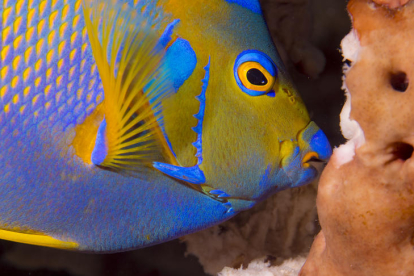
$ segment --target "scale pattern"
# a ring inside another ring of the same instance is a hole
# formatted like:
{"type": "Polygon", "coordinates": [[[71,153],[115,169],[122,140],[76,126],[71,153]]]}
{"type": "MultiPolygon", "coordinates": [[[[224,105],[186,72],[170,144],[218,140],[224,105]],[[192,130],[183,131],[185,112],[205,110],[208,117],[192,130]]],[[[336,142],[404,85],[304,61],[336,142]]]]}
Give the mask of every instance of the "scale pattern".
{"type": "Polygon", "coordinates": [[[0,18],[1,41],[0,82],[0,135],[5,142],[1,149],[11,149],[12,144],[24,147],[30,140],[34,133],[47,129],[51,133],[56,134],[83,120],[103,98],[103,92],[97,69],[93,59],[83,18],[81,0],[17,0],[3,0],[0,18]]]}

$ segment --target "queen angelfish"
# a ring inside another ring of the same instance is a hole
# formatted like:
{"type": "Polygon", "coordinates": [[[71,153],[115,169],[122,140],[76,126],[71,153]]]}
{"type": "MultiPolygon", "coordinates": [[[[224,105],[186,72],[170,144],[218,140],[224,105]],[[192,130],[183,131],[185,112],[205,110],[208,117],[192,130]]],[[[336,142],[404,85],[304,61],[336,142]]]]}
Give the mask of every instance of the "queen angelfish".
{"type": "Polygon", "coordinates": [[[19,242],[60,248],[102,252],[126,250],[152,245],[203,229],[228,219],[278,191],[306,184],[316,177],[317,171],[308,163],[312,158],[327,159],[332,152],[326,136],[310,119],[304,105],[288,76],[269,35],[257,0],[119,0],[0,0],[0,138],[0,238],[19,242]]]}

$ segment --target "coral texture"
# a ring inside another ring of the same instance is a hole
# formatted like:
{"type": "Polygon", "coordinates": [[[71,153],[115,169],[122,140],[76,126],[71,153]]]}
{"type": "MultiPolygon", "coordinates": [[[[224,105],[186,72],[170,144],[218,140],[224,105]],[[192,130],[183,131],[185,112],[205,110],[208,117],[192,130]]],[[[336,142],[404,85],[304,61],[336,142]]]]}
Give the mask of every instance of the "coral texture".
{"type": "Polygon", "coordinates": [[[252,260],[266,256],[271,265],[278,265],[285,259],[293,258],[301,254],[305,254],[312,243],[313,237],[319,229],[315,227],[316,211],[315,204],[316,188],[315,184],[299,188],[286,190],[276,194],[251,209],[241,213],[232,219],[217,226],[186,236],[181,239],[187,243],[187,252],[198,257],[199,261],[203,266],[206,273],[215,275],[226,266],[235,268],[246,267],[252,260]]]}
{"type": "Polygon", "coordinates": [[[217,276],[252,276],[250,275],[259,276],[292,276],[297,275],[301,267],[305,261],[305,257],[297,257],[297,258],[284,261],[281,265],[277,266],[270,266],[270,264],[264,260],[255,260],[250,263],[247,268],[242,268],[236,269],[225,267],[217,276]]]}
{"type": "Polygon", "coordinates": [[[342,42],[344,58],[351,61],[351,67],[345,69],[345,88],[349,91],[348,102],[341,117],[344,135],[352,140],[336,150],[321,177],[317,200],[318,213],[322,230],[315,240],[308,258],[300,274],[301,276],[378,275],[414,275],[414,161],[412,157],[414,141],[414,89],[409,82],[414,74],[414,32],[414,1],[379,1],[375,2],[367,0],[351,0],[347,6],[353,21],[353,30],[342,42]]]}

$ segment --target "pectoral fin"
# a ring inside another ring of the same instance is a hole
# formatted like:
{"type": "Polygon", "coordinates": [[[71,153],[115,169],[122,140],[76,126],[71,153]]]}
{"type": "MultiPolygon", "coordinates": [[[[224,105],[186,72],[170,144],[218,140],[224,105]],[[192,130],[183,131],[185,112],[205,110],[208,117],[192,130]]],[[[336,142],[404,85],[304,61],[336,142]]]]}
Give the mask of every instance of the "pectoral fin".
{"type": "Polygon", "coordinates": [[[85,21],[92,50],[102,82],[104,91],[104,99],[101,111],[104,117],[97,131],[94,148],[90,155],[92,164],[117,170],[130,170],[143,165],[150,165],[155,161],[166,160],[173,164],[177,164],[176,160],[167,143],[161,128],[163,121],[160,102],[173,92],[173,85],[169,80],[169,72],[163,61],[165,50],[159,42],[159,36],[154,27],[135,10],[127,9],[121,4],[110,1],[96,0],[83,0],[85,21]]]}

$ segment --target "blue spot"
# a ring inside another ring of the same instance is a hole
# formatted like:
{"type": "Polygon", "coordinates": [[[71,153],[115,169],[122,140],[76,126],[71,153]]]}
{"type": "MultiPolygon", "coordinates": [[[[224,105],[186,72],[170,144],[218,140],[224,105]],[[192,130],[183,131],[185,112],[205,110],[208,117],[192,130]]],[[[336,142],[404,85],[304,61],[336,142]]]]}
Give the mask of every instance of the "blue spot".
{"type": "Polygon", "coordinates": [[[276,91],[272,90],[270,92],[266,94],[267,96],[271,97],[275,97],[275,92],[276,91]]]}
{"type": "Polygon", "coordinates": [[[234,3],[239,5],[250,10],[255,13],[259,14],[263,14],[262,13],[259,1],[257,0],[225,0],[230,3],[234,3]]]}
{"type": "Polygon", "coordinates": [[[105,159],[107,155],[108,151],[108,148],[106,138],[106,119],[103,119],[103,120],[100,125],[98,130],[94,148],[92,153],[91,158],[92,163],[96,165],[100,165],[105,159]]]}
{"type": "Polygon", "coordinates": [[[159,43],[164,49],[171,40],[171,36],[173,32],[174,27],[181,21],[179,19],[175,19],[174,21],[169,24],[168,24],[160,38],[159,43]]]}
{"type": "Polygon", "coordinates": [[[168,49],[165,56],[166,64],[172,76],[174,90],[177,91],[181,86],[191,75],[196,67],[197,61],[196,55],[189,42],[181,38],[177,38],[177,39],[168,49]]]}

